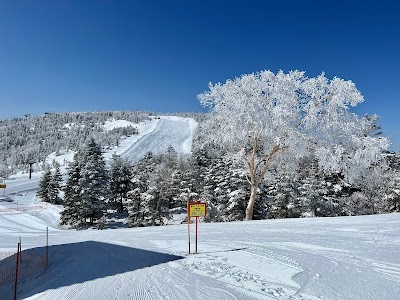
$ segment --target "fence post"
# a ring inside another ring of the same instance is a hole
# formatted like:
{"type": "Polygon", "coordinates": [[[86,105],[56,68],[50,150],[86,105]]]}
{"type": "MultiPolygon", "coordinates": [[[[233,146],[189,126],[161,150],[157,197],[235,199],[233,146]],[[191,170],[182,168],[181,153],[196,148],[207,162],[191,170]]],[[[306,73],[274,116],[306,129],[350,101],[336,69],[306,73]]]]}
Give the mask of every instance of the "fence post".
{"type": "Polygon", "coordinates": [[[22,245],[21,236],[19,240],[19,246],[20,248],[19,255],[20,256],[19,259],[22,264],[22,245]]]}
{"type": "Polygon", "coordinates": [[[18,299],[17,298],[17,292],[18,276],[19,259],[20,253],[19,254],[20,250],[20,243],[18,243],[18,248],[17,252],[16,265],[15,282],[14,291],[14,300],[18,299]]]}
{"type": "Polygon", "coordinates": [[[48,227],[46,227],[46,269],[48,266],[48,227]]]}

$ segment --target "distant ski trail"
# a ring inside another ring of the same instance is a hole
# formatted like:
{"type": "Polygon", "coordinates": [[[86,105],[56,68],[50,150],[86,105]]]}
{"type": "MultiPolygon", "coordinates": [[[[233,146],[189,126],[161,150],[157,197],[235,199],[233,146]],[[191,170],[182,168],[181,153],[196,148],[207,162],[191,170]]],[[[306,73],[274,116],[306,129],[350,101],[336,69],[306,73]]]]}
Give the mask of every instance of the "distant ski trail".
{"type": "Polygon", "coordinates": [[[146,153],[150,151],[154,154],[160,154],[164,152],[170,144],[178,153],[185,153],[184,145],[185,141],[191,137],[191,131],[189,123],[187,120],[170,119],[161,119],[156,126],[156,128],[150,133],[142,137],[121,155],[121,157],[126,158],[134,162],[140,160],[146,153]]]}
{"type": "Polygon", "coordinates": [[[6,191],[7,195],[12,195],[20,193],[27,192],[36,191],[40,179],[38,178],[34,178],[30,179],[27,179],[9,180],[5,183],[7,183],[7,187],[6,191]]]}

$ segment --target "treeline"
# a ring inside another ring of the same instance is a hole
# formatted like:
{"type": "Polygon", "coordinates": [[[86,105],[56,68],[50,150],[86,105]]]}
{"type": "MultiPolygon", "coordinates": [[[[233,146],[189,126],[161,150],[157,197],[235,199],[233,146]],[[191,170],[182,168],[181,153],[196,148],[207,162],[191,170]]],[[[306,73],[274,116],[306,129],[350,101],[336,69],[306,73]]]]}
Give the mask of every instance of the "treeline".
{"type": "MultiPolygon", "coordinates": [[[[207,202],[208,210],[205,222],[219,222],[243,220],[250,190],[244,167],[233,157],[217,146],[199,144],[200,140],[196,138],[192,157],[182,158],[171,146],[163,155],[155,155],[150,152],[135,164],[114,155],[107,170],[98,144],[92,138],[76,155],[69,167],[68,178],[63,188],[61,188],[58,166],[54,166],[53,171],[47,170],[43,176],[38,194],[43,200],[57,204],[63,204],[65,208],[61,215],[61,223],[76,228],[84,228],[95,225],[101,228],[106,226],[108,214],[113,213],[125,218],[128,226],[145,226],[164,225],[170,223],[174,215],[186,213],[186,201],[194,200],[198,195],[201,201],[207,202]],[[63,199],[58,196],[64,194],[63,199]]],[[[351,185],[345,182],[340,174],[324,175],[319,171],[315,156],[299,161],[301,171],[297,174],[277,169],[272,170],[258,190],[252,219],[338,216],[385,213],[400,211],[400,157],[392,153],[386,153],[388,168],[384,177],[364,187],[351,185]]]]}
{"type": "Polygon", "coordinates": [[[85,228],[94,224],[101,227],[105,225],[107,212],[117,212],[122,215],[127,215],[126,222],[129,226],[140,226],[163,225],[169,222],[175,213],[182,212],[186,202],[193,194],[196,188],[192,187],[194,178],[191,174],[190,159],[180,158],[171,145],[163,155],[153,155],[150,151],[140,160],[133,165],[127,160],[115,155],[111,159],[110,167],[107,168],[99,145],[91,138],[83,148],[77,152],[73,160],[68,167],[68,179],[63,187],[61,183],[59,173],[59,166],[55,163],[52,169],[47,169],[41,179],[37,195],[44,201],[54,204],[64,204],[64,209],[61,215],[60,223],[75,228],[85,228]]]}
{"type": "Polygon", "coordinates": [[[62,113],[47,113],[42,116],[27,116],[23,118],[17,118],[4,120],[0,120],[0,177],[5,177],[20,171],[27,171],[27,166],[30,162],[34,163],[34,167],[35,171],[43,170],[45,166],[45,161],[50,153],[70,150],[77,151],[86,141],[88,137],[92,137],[103,147],[116,145],[121,137],[137,134],[137,129],[131,126],[105,131],[102,126],[109,120],[126,120],[136,124],[147,119],[154,114],[150,112],[130,111],[102,111],[104,112],[62,113]]]}

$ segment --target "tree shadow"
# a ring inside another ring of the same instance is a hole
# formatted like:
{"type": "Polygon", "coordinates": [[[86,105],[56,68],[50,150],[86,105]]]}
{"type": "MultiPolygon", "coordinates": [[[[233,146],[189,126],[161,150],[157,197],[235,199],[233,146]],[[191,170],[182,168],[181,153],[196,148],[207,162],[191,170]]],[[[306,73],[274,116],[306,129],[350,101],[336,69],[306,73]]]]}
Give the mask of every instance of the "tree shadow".
{"type": "MultiPolygon", "coordinates": [[[[23,278],[18,285],[18,298],[25,298],[49,290],[81,283],[137,270],[176,260],[182,259],[183,257],[152,251],[93,241],[85,241],[85,242],[57,245],[49,247],[49,256],[47,269],[43,264],[45,260],[46,248],[44,247],[30,249],[22,251],[22,264],[20,264],[21,272],[25,266],[31,270],[31,276],[28,278],[23,278]],[[36,257],[36,265],[29,264],[29,257],[36,257]],[[32,268],[37,268],[36,275],[32,268]]],[[[13,282],[4,286],[0,286],[0,293],[4,299],[12,299],[13,293],[13,282]]],[[[0,268],[5,265],[15,265],[16,260],[16,256],[14,255],[0,261],[0,268]]]]}

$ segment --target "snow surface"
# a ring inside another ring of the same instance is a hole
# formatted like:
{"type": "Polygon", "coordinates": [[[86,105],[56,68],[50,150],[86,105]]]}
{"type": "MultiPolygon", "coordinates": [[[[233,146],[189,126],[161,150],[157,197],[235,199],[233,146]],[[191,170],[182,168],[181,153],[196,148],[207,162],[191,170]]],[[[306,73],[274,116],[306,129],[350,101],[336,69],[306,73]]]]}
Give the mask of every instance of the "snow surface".
{"type": "MultiPolygon", "coordinates": [[[[17,244],[21,238],[23,251],[17,299],[214,299],[398,299],[400,292],[400,214],[349,217],[272,220],[227,223],[199,224],[199,253],[188,255],[188,233],[186,224],[143,228],[96,230],[65,230],[57,225],[61,206],[39,203],[35,195],[41,173],[35,173],[30,181],[26,175],[13,176],[7,183],[6,196],[0,191],[0,299],[13,299],[15,258],[17,244]],[[47,225],[49,229],[49,263],[46,269],[44,263],[47,225]]],[[[189,120],[163,118],[146,123],[147,131],[131,145],[127,142],[117,150],[129,157],[136,149],[144,149],[148,139],[155,139],[153,147],[166,147],[169,139],[182,146],[178,150],[183,152],[189,149],[191,134],[196,125],[189,120]],[[177,138],[164,139],[161,132],[179,133],[177,138]],[[165,125],[169,130],[162,130],[165,125]]],[[[191,250],[195,249],[194,228],[191,224],[191,250]]]]}
{"type": "Polygon", "coordinates": [[[111,119],[113,120],[107,120],[103,126],[102,126],[105,131],[109,131],[116,128],[121,128],[130,126],[135,127],[136,127],[137,124],[134,123],[129,121],[123,120],[117,120],[111,119]]]}
{"type": "MultiPolygon", "coordinates": [[[[399,255],[400,237],[398,229],[400,225],[400,214],[351,217],[294,219],[223,223],[199,224],[199,254],[188,255],[188,233],[186,224],[157,227],[123,229],[68,231],[57,227],[55,220],[59,218],[59,206],[46,205],[39,211],[20,213],[0,213],[0,252],[7,253],[14,252],[20,237],[23,245],[23,263],[19,266],[22,271],[25,264],[38,271],[35,275],[22,280],[18,287],[18,299],[396,299],[400,291],[400,259],[399,255]],[[29,259],[34,260],[45,255],[45,227],[49,225],[49,264],[47,268],[29,265],[29,259]]],[[[1,299],[12,299],[13,281],[0,286],[1,299]]],[[[15,255],[0,261],[0,272],[6,265],[15,265],[15,255]]],[[[32,193],[27,193],[21,203],[34,202],[32,193]]],[[[194,251],[194,225],[192,227],[192,251],[194,251]]]]}
{"type": "Polygon", "coordinates": [[[66,151],[67,150],[63,151],[60,151],[58,155],[57,154],[56,152],[51,153],[46,159],[46,163],[50,164],[50,166],[53,162],[53,161],[57,162],[60,166],[68,166],[69,163],[72,162],[75,154],[75,151],[70,150],[66,151]]]}
{"type": "Polygon", "coordinates": [[[188,154],[191,150],[193,132],[197,124],[193,119],[176,117],[170,116],[172,117],[162,117],[156,120],[155,126],[152,131],[149,131],[138,137],[138,139],[121,153],[120,155],[132,161],[136,161],[143,157],[147,152],[151,151],[155,154],[163,154],[170,144],[179,154],[188,154]]]}

